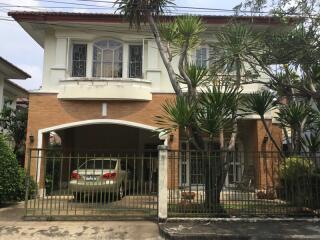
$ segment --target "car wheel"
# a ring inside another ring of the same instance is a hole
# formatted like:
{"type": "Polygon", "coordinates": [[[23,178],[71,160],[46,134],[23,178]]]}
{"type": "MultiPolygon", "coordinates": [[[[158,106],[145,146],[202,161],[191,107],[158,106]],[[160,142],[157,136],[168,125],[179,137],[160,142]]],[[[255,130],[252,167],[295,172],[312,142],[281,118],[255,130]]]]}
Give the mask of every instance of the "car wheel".
{"type": "Polygon", "coordinates": [[[118,199],[120,200],[125,196],[124,187],[123,189],[123,185],[122,183],[119,187],[118,194],[118,199]]]}

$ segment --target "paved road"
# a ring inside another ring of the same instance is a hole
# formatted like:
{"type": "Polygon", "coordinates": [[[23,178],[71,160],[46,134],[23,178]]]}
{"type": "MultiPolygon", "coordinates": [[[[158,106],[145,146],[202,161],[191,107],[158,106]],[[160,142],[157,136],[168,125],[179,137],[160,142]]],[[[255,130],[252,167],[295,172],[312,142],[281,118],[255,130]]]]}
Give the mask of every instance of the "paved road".
{"type": "Polygon", "coordinates": [[[146,221],[101,221],[97,222],[75,221],[36,221],[38,222],[30,221],[23,221],[21,218],[23,214],[23,203],[22,203],[4,208],[0,208],[0,240],[10,240],[14,239],[19,240],[29,239],[36,240],[45,240],[49,239],[62,240],[83,240],[81,239],[90,240],[107,240],[128,239],[139,240],[146,239],[155,240],[162,239],[159,235],[159,231],[157,223],[146,221]]]}

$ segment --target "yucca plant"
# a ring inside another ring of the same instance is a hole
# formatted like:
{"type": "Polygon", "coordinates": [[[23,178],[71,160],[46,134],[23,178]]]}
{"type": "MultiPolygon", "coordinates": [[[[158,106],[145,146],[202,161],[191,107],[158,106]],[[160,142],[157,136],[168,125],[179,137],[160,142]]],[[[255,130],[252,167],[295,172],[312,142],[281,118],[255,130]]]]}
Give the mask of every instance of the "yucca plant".
{"type": "Polygon", "coordinates": [[[277,149],[280,154],[282,154],[282,151],[275,140],[268,126],[264,115],[274,109],[275,105],[274,95],[271,92],[267,91],[259,91],[261,92],[256,92],[248,94],[244,97],[242,104],[243,105],[242,110],[247,114],[258,114],[263,124],[267,134],[269,138],[277,149]]]}
{"type": "Polygon", "coordinates": [[[200,17],[189,15],[178,17],[172,21],[162,22],[159,23],[159,31],[161,38],[166,46],[171,61],[173,56],[178,56],[176,55],[182,56],[183,60],[187,60],[187,56],[183,56],[190,50],[198,46],[201,42],[201,35],[206,29],[200,17]]]}
{"type": "Polygon", "coordinates": [[[198,125],[203,131],[211,136],[218,134],[222,130],[228,130],[227,128],[232,127],[232,123],[237,116],[237,106],[239,102],[241,90],[240,92],[237,87],[231,85],[229,86],[223,86],[213,86],[204,90],[201,95],[199,101],[200,105],[197,117],[198,125]]]}
{"type": "Polygon", "coordinates": [[[247,26],[242,24],[233,23],[228,26],[222,30],[215,34],[216,42],[212,46],[212,53],[214,54],[211,58],[212,66],[215,70],[224,74],[236,73],[236,84],[240,87],[241,77],[241,73],[246,71],[246,64],[252,68],[250,70],[255,72],[255,74],[258,74],[254,64],[252,64],[253,60],[250,56],[251,53],[256,53],[261,51],[260,46],[259,35],[254,32],[251,28],[247,26]]]}
{"type": "Polygon", "coordinates": [[[320,149],[320,142],[319,131],[315,132],[317,133],[312,133],[309,135],[305,134],[304,138],[302,139],[302,143],[306,151],[308,151],[313,154],[317,153],[320,149]]]}
{"type": "Polygon", "coordinates": [[[297,102],[291,102],[287,105],[280,106],[277,115],[276,119],[280,122],[282,126],[287,127],[291,129],[293,147],[292,149],[297,153],[301,151],[302,135],[306,128],[312,121],[314,111],[312,109],[309,105],[303,102],[295,101],[297,102]]]}
{"type": "Polygon", "coordinates": [[[162,14],[163,14],[165,8],[169,5],[173,5],[173,1],[167,0],[116,0],[114,5],[118,6],[117,7],[117,11],[121,14],[126,17],[130,24],[130,26],[136,26],[140,29],[140,25],[147,22],[149,17],[151,16],[156,17],[162,14]]]}
{"type": "Polygon", "coordinates": [[[162,115],[157,115],[155,118],[156,123],[160,126],[159,129],[162,132],[166,134],[174,131],[181,128],[187,131],[190,130],[190,125],[194,122],[197,111],[197,106],[196,102],[192,101],[185,95],[181,96],[177,96],[175,100],[166,100],[164,104],[162,104],[162,115]]]}
{"type": "MultiPolygon", "coordinates": [[[[209,78],[209,70],[205,67],[195,65],[197,64],[192,63],[187,66],[186,65],[185,72],[186,74],[190,80],[192,88],[193,89],[197,89],[198,87],[205,86],[207,82],[208,84],[209,78]]],[[[179,82],[183,84],[187,84],[186,80],[183,77],[179,76],[179,82]]]]}

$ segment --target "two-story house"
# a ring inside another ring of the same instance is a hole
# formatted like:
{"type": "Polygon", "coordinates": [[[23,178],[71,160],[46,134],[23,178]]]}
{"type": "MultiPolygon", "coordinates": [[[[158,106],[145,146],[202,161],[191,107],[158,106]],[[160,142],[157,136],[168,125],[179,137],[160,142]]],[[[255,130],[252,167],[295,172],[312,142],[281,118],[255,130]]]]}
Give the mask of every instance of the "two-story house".
{"type": "MultiPolygon", "coordinates": [[[[112,151],[142,151],[155,148],[160,144],[167,144],[170,149],[188,148],[178,132],[169,136],[160,136],[156,134],[157,126],[154,120],[154,116],[161,114],[161,105],[168,99],[174,99],[175,95],[152,34],[145,26],[139,32],[129,28],[129,24],[119,15],[109,14],[101,14],[54,12],[10,12],[9,15],[13,17],[23,28],[44,50],[43,80],[41,89],[30,93],[27,148],[46,148],[48,144],[50,133],[58,134],[61,139],[62,149],[73,151],[93,151],[97,150],[112,151]]],[[[238,147],[243,151],[251,152],[263,150],[274,150],[270,141],[266,141],[266,134],[263,126],[257,115],[241,120],[239,126],[238,147]]],[[[239,17],[239,21],[254,23],[257,27],[265,28],[274,27],[281,24],[278,20],[271,17],[239,17]]],[[[208,30],[217,29],[230,21],[231,17],[227,16],[203,16],[202,18],[208,30]]],[[[205,45],[194,51],[194,61],[200,64],[206,64],[209,54],[209,47],[205,45]]],[[[31,174],[41,176],[42,167],[31,163],[31,174]]],[[[280,142],[282,133],[274,124],[271,128],[276,139],[280,142]]],[[[259,89],[260,85],[245,85],[244,93],[259,89]]],[[[236,169],[234,175],[240,170],[236,169]]]]}

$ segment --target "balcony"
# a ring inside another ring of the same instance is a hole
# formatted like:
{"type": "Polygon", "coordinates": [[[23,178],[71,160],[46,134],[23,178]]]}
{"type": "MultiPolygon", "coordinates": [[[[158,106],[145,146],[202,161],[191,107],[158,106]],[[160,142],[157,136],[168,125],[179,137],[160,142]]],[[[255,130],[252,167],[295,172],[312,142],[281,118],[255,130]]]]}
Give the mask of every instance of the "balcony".
{"type": "Polygon", "coordinates": [[[69,78],[71,79],[61,80],[59,89],[58,98],[66,100],[127,100],[144,101],[148,101],[152,100],[151,87],[151,81],[146,80],[142,79],[128,78],[69,78]]]}

